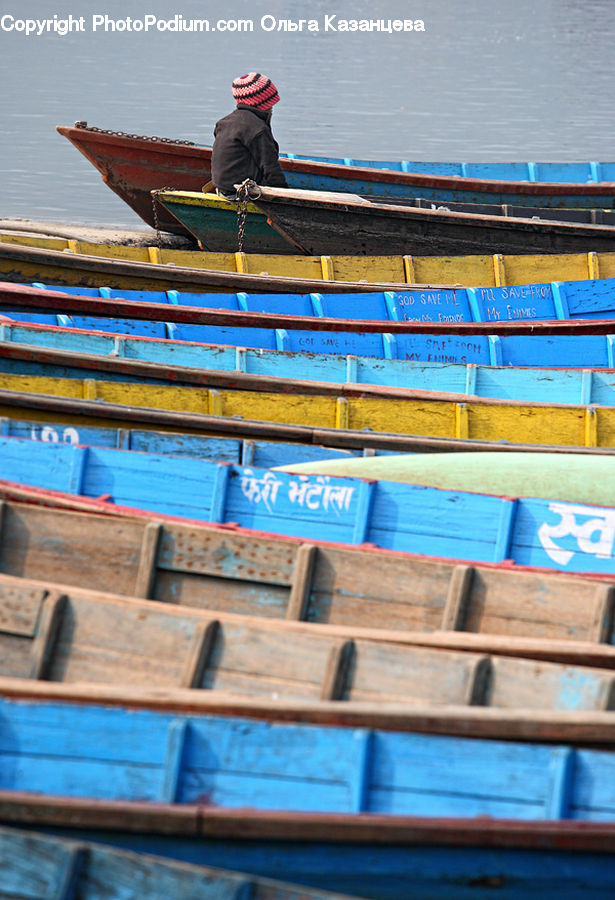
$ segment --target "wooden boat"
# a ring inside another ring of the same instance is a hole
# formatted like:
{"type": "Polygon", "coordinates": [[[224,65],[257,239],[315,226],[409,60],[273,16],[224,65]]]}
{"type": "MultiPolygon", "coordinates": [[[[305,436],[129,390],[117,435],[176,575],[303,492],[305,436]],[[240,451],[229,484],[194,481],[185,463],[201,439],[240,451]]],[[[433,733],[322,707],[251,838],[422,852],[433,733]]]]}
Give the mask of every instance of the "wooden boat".
{"type": "MultiPolygon", "coordinates": [[[[189,253],[183,258],[184,251],[159,251],[155,248],[143,248],[54,240],[59,249],[28,245],[26,236],[18,235],[19,240],[8,241],[5,234],[0,242],[0,273],[3,279],[15,282],[51,282],[62,285],[97,286],[102,280],[111,288],[146,290],[219,291],[246,291],[272,293],[307,292],[321,289],[325,278],[334,279],[334,273],[323,260],[315,260],[317,267],[301,267],[294,257],[282,257],[291,264],[275,265],[279,257],[271,257],[258,263],[257,273],[252,275],[245,270],[244,261],[215,254],[215,259],[206,260],[202,254],[189,253]],[[295,273],[288,275],[267,274],[276,268],[295,273]],[[218,268],[205,268],[207,261],[218,268]]],[[[331,280],[326,287],[333,292],[365,292],[365,282],[331,280]]],[[[388,281],[374,284],[374,290],[407,289],[407,285],[388,281]]],[[[49,244],[45,239],[32,239],[37,244],[49,244]]]]}
{"type": "Polygon", "coordinates": [[[52,798],[86,798],[95,808],[102,801],[139,802],[142,806],[164,804],[192,807],[306,813],[375,814],[392,816],[455,816],[468,821],[480,816],[527,822],[574,818],[590,824],[614,820],[613,776],[614,752],[534,743],[462,738],[406,732],[278,722],[274,724],[247,718],[206,714],[177,715],[170,711],[140,709],[130,705],[110,707],[90,701],[75,703],[0,698],[4,728],[0,740],[6,762],[0,781],[0,822],[10,824],[10,806],[17,807],[20,797],[28,794],[43,807],[52,798]],[[567,780],[566,791],[557,786],[563,778],[567,780]]]}
{"type": "MultiPolygon", "coordinates": [[[[613,573],[613,507],[585,505],[582,495],[569,495],[568,501],[480,494],[380,481],[289,474],[188,458],[0,438],[0,466],[5,479],[47,489],[64,491],[88,497],[104,497],[120,505],[210,522],[230,523],[270,533],[357,544],[369,542],[385,548],[465,560],[500,562],[506,559],[516,563],[577,572],[613,573]],[[481,522],[480,528],[468,529],[468,522],[481,522]]],[[[588,473],[603,474],[602,458],[592,458],[588,473]]]]}
{"type": "Polygon", "coordinates": [[[531,883],[533,896],[549,895],[562,884],[569,899],[604,895],[613,878],[613,753],[591,749],[356,729],[258,721],[88,704],[2,699],[0,705],[4,726],[1,740],[6,759],[0,795],[0,820],[5,824],[29,826],[130,849],[147,850],[201,865],[211,863],[268,878],[283,870],[287,880],[358,893],[366,897],[428,900],[435,890],[455,899],[484,883],[492,896],[518,896],[519,884],[531,883]],[[565,876],[558,875],[565,860],[565,876]]]}
{"type": "MultiPolygon", "coordinates": [[[[575,447],[610,447],[614,446],[615,407],[486,398],[467,395],[360,386],[320,385],[314,382],[296,382],[286,386],[281,379],[258,380],[263,376],[196,373],[197,386],[178,386],[174,383],[148,384],[131,381],[123,374],[106,381],[103,372],[90,371],[97,378],[84,378],[86,369],[77,367],[72,378],[60,369],[46,375],[0,373],[0,390],[79,399],[104,401],[116,407],[109,410],[87,407],[93,426],[109,419],[121,424],[122,407],[143,408],[141,421],[160,421],[150,410],[155,409],[181,412],[181,430],[192,430],[187,414],[227,417],[239,416],[248,421],[237,425],[235,433],[249,434],[249,421],[262,423],[252,429],[252,435],[270,436],[272,423],[289,426],[288,430],[278,429],[282,439],[309,440],[322,430],[337,429],[358,432],[366,428],[379,433],[440,438],[507,441],[513,443],[575,447]]],[[[19,408],[43,408],[39,399],[19,403],[19,408]]],[[[198,418],[194,423],[202,433],[205,422],[198,418]]],[[[0,415],[10,415],[8,402],[6,408],[0,406],[0,415]]],[[[90,364],[96,368],[98,356],[92,356],[90,364]]],[[[141,363],[136,371],[152,365],[141,363]]],[[[169,418],[167,424],[177,424],[177,420],[169,418]]],[[[234,430],[226,425],[224,430],[230,434],[234,430]]],[[[340,436],[339,447],[344,445],[344,436],[340,436]]],[[[9,346],[16,354],[18,345],[9,346]]],[[[355,435],[350,445],[357,446],[355,435]]],[[[74,406],[71,415],[80,409],[74,406]]]]}
{"type": "Polygon", "coordinates": [[[193,436],[219,436],[245,441],[240,458],[227,457],[223,450],[218,459],[249,465],[271,466],[280,462],[275,448],[296,447],[297,451],[308,456],[319,448],[331,458],[338,451],[353,451],[365,454],[412,452],[423,453],[464,452],[468,451],[510,453],[516,452],[533,453],[547,451],[552,454],[572,453],[576,455],[611,456],[615,451],[610,447],[523,444],[471,439],[446,438],[297,425],[143,407],[128,406],[114,403],[0,389],[0,435],[39,439],[51,443],[82,444],[165,453],[169,451],[173,437],[165,432],[184,432],[180,442],[188,451],[185,455],[212,458],[212,453],[192,453],[191,442],[193,436]],[[146,431],[137,430],[134,442],[128,435],[127,425],[140,426],[146,431]],[[259,439],[276,442],[266,450],[257,444],[259,439]],[[20,426],[19,419],[25,415],[30,416],[30,424],[20,426]]]}
{"type": "Polygon", "coordinates": [[[519,655],[538,657],[536,647],[522,655],[517,638],[548,639],[552,646],[548,661],[563,662],[571,658],[570,642],[578,642],[585,665],[605,665],[603,651],[589,644],[612,644],[615,591],[612,575],[583,576],[500,564],[461,564],[394,551],[302,540],[286,536],[267,535],[228,525],[223,527],[124,509],[102,501],[36,489],[0,481],[0,497],[3,503],[0,536],[0,571],[6,575],[28,578],[213,611],[358,628],[374,628],[419,632],[422,646],[462,647],[480,652],[499,645],[501,651],[513,640],[519,655]],[[405,584],[412,584],[412,591],[399,590],[405,584]],[[377,567],[379,579],[370,576],[377,567]]]}
{"type": "MultiPolygon", "coordinates": [[[[254,185],[252,193],[254,201],[247,210],[245,246],[250,252],[281,253],[376,255],[385,252],[419,255],[426,254],[447,256],[460,253],[550,253],[573,252],[591,246],[599,250],[612,250],[615,245],[615,230],[612,225],[599,225],[557,220],[553,221],[531,216],[529,207],[524,218],[497,216],[464,211],[451,212],[442,206],[426,209],[404,204],[375,202],[355,194],[263,188],[254,185]]],[[[234,252],[238,247],[237,224],[237,204],[207,192],[154,191],[156,201],[196,238],[201,249],[234,252]]]]}
{"type": "Polygon", "coordinates": [[[411,710],[471,706],[504,710],[582,712],[615,710],[615,649],[598,645],[588,648],[595,667],[587,666],[583,645],[512,639],[504,649],[501,641],[482,638],[482,652],[472,652],[464,635],[448,636],[448,647],[422,646],[420,634],[286,622],[189,608],[81,590],[49,582],[34,582],[0,576],[0,676],[60,682],[128,686],[132,689],[182,688],[197,692],[230,693],[246,700],[281,701],[290,717],[293,703],[335,701],[350,705],[349,714],[369,719],[368,707],[384,716],[388,708],[411,710]]]}
{"type": "MultiPolygon", "coordinates": [[[[609,183],[587,183],[604,181],[603,175],[615,178],[610,164],[589,164],[574,171],[579,180],[578,184],[552,183],[569,181],[570,171],[533,164],[528,168],[514,167],[506,180],[500,178],[506,171],[485,169],[484,165],[453,172],[447,163],[436,174],[376,168],[372,163],[354,166],[344,165],[341,160],[313,160],[289,157],[280,159],[290,186],[302,189],[351,192],[375,197],[421,197],[431,201],[458,201],[536,206],[577,207],[613,207],[615,198],[615,187],[609,183]],[[535,183],[542,169],[547,177],[552,176],[551,183],[535,183]],[[484,180],[497,173],[497,178],[484,180]]],[[[148,224],[155,226],[151,190],[171,187],[176,190],[199,191],[210,178],[211,149],[184,142],[144,138],[87,127],[84,123],[75,123],[74,127],[57,126],[58,132],[67,138],[100,172],[105,183],[137,212],[148,224]]],[[[177,230],[176,221],[159,210],[159,224],[165,230],[177,230]]]]}
{"type": "MultiPolygon", "coordinates": [[[[334,254],[375,255],[383,253],[446,256],[462,253],[537,253],[553,254],[581,251],[591,246],[597,251],[611,251],[615,245],[615,227],[530,219],[520,219],[420,209],[399,205],[376,203],[357,195],[263,187],[255,187],[251,195],[253,202],[265,215],[273,228],[293,246],[308,255],[334,254]]],[[[174,214],[179,214],[179,205],[175,196],[174,214]]],[[[233,205],[229,204],[229,215],[235,215],[233,205]]]]}
{"type": "MultiPolygon", "coordinates": [[[[105,287],[89,288],[66,287],[37,283],[34,287],[97,298],[123,299],[135,302],[186,306],[322,318],[363,319],[430,322],[491,322],[529,320],[592,318],[615,318],[615,278],[601,278],[485,288],[459,287],[449,290],[409,290],[397,292],[368,292],[353,294],[329,294],[325,292],[281,295],[236,293],[232,294],[215,294],[118,290],[105,287]]],[[[62,324],[55,320],[49,324],[62,324]]]]}
{"type": "MultiPolygon", "coordinates": [[[[590,404],[606,408],[615,406],[615,376],[612,371],[533,368],[525,369],[477,367],[438,363],[422,364],[411,362],[396,368],[383,364],[379,372],[375,365],[362,367],[364,377],[375,372],[379,384],[344,381],[345,358],[331,362],[330,372],[337,372],[337,381],[317,381],[311,379],[322,376],[322,359],[308,357],[303,373],[298,356],[272,351],[258,368],[276,372],[274,376],[234,370],[231,348],[227,348],[228,368],[207,369],[207,355],[216,365],[215,347],[204,347],[203,359],[196,359],[197,366],[181,366],[182,356],[189,362],[198,356],[198,345],[185,349],[181,343],[153,347],[141,338],[131,339],[130,349],[138,350],[138,358],[105,356],[101,345],[96,342],[97,335],[66,330],[56,333],[53,328],[41,332],[28,325],[9,332],[10,341],[0,342],[0,371],[2,375],[54,379],[94,379],[98,382],[120,382],[132,385],[126,402],[139,404],[138,396],[142,395],[145,403],[156,404],[155,392],[145,386],[192,386],[210,390],[241,391],[250,405],[247,393],[280,394],[297,397],[333,397],[356,401],[381,400],[384,413],[393,401],[421,399],[456,403],[485,398],[507,402],[553,404],[555,399],[574,405],[590,404]],[[23,343],[19,340],[36,340],[35,344],[23,343]],[[148,357],[168,362],[149,362],[148,357]],[[58,345],[76,349],[54,349],[58,345]]],[[[550,341],[546,347],[555,358],[559,341],[550,341]]],[[[41,392],[49,390],[46,382],[41,382],[41,392]]],[[[264,404],[262,416],[270,415],[264,404]]],[[[387,429],[395,426],[387,420],[387,429]]]]}
{"type": "Polygon", "coordinates": [[[287,462],[301,462],[313,459],[328,459],[360,453],[376,453],[381,451],[364,448],[339,449],[311,444],[282,442],[273,440],[254,440],[238,437],[215,437],[185,433],[125,428],[106,428],[99,426],[68,426],[57,421],[45,424],[34,419],[13,419],[5,417],[0,419],[0,435],[32,439],[52,443],[79,444],[201,458],[267,468],[287,462]]]}
{"type": "Polygon", "coordinates": [[[388,333],[379,334],[335,333],[336,354],[315,351],[331,349],[332,335],[318,332],[292,332],[297,342],[310,341],[311,353],[274,349],[279,331],[229,327],[217,336],[212,326],[175,326],[172,333],[180,339],[142,338],[151,325],[161,332],[165,324],[135,320],[97,319],[85,316],[62,317],[70,328],[21,323],[22,313],[14,312],[15,323],[0,323],[0,368],[6,373],[79,377],[86,372],[102,379],[183,384],[303,393],[331,392],[339,396],[409,397],[408,392],[423,392],[525,401],[615,405],[612,342],[609,336],[521,336],[492,335],[457,339],[453,336],[395,336],[388,333]],[[423,361],[419,358],[432,355],[435,341],[458,349],[448,362],[423,361]],[[390,353],[414,346],[414,359],[383,358],[386,349],[390,353]],[[224,338],[230,345],[185,343],[182,338],[224,338]],[[496,346],[508,365],[492,365],[487,350],[496,346]],[[455,362],[464,355],[472,361],[455,362]],[[261,346],[251,350],[249,343],[261,346]],[[474,348],[474,354],[463,351],[474,348]]]}
{"type": "MultiPolygon", "coordinates": [[[[176,223],[172,230],[176,233],[186,233],[194,237],[202,250],[227,252],[232,253],[238,251],[238,222],[237,203],[226,200],[214,193],[155,190],[151,200],[164,210],[165,220],[174,219],[176,223]]],[[[248,204],[246,211],[244,246],[246,252],[257,253],[295,254],[302,251],[302,247],[295,246],[268,224],[267,218],[254,204],[248,204]]]]}
{"type": "Polygon", "coordinates": [[[318,890],[295,886],[209,867],[196,866],[151,855],[127,851],[80,839],[76,841],[18,829],[0,828],[0,865],[3,877],[0,898],[27,897],[33,900],[46,900],[50,897],[67,898],[71,892],[84,900],[99,900],[103,897],[122,897],[126,900],[166,900],[170,897],[181,898],[198,897],[202,900],[237,897],[240,893],[258,900],[335,900],[336,895],[318,890]]]}
{"type": "MultiPolygon", "coordinates": [[[[566,900],[596,900],[608,895],[613,878],[613,824],[569,821],[529,822],[477,819],[414,818],[371,815],[302,814],[216,809],[212,807],[81,800],[77,798],[35,798],[22,794],[2,803],[6,820],[29,827],[54,829],[79,840],[87,838],[171,854],[183,859],[273,876],[331,888],[377,900],[431,900],[435,895],[462,900],[477,889],[488,900],[515,900],[520,891],[535,900],[544,900],[557,894],[566,900]]],[[[297,890],[292,899],[306,896],[297,890]]]]}
{"type": "Polygon", "coordinates": [[[282,256],[267,254],[226,254],[114,245],[0,232],[0,274],[4,280],[97,288],[103,282],[107,287],[125,290],[196,291],[274,293],[307,293],[326,289],[328,293],[360,293],[385,290],[407,291],[409,285],[433,289],[435,285],[487,287],[615,277],[615,253],[596,253],[594,249],[581,253],[503,256],[499,254],[443,258],[438,256],[332,257],[282,256]]]}

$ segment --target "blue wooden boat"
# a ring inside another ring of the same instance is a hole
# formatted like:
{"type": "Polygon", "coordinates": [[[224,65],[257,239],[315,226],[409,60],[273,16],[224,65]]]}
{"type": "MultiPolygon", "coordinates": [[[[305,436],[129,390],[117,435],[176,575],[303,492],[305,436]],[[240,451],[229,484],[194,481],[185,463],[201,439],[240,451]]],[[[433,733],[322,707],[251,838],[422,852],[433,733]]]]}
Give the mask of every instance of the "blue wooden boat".
{"type": "Polygon", "coordinates": [[[288,443],[272,440],[254,440],[230,437],[214,437],[183,433],[127,428],[92,426],[81,424],[69,425],[59,421],[43,422],[32,419],[14,419],[5,417],[0,419],[0,435],[34,440],[55,444],[76,444],[179,456],[268,468],[289,463],[351,456],[368,453],[381,454],[388,451],[366,448],[362,450],[351,448],[346,450],[306,443],[288,443]]]}
{"type": "Polygon", "coordinates": [[[401,336],[373,335],[369,345],[382,354],[359,357],[352,350],[368,349],[368,341],[356,341],[357,335],[336,334],[338,354],[316,352],[316,346],[328,350],[326,333],[306,332],[315,347],[311,353],[272,349],[270,344],[261,350],[246,348],[255,329],[234,329],[238,345],[202,345],[169,340],[149,341],[126,335],[114,336],[115,320],[104,320],[107,333],[72,329],[82,323],[73,321],[70,328],[40,327],[18,323],[0,326],[0,370],[6,373],[58,376],[76,378],[88,377],[126,382],[167,383],[302,393],[335,393],[340,396],[377,394],[382,398],[419,391],[425,392],[516,401],[615,406],[614,358],[615,335],[579,337],[481,336],[470,338],[415,336],[413,359],[382,358],[383,350],[411,344],[401,336]],[[489,359],[498,352],[501,358],[497,365],[489,359]]]}
{"type": "MultiPolygon", "coordinates": [[[[218,808],[345,814],[368,813],[386,816],[457,816],[468,820],[479,816],[530,821],[573,819],[586,822],[615,822],[615,753],[550,745],[457,738],[390,731],[265,722],[228,716],[178,715],[129,706],[108,708],[103,704],[28,701],[0,697],[0,712],[4,726],[0,738],[4,763],[0,777],[1,801],[9,800],[8,792],[30,793],[41,797],[86,798],[92,801],[134,801],[151,804],[162,803],[218,808]]],[[[6,807],[0,800],[0,818],[6,823],[6,807]]]]}
{"type": "MultiPolygon", "coordinates": [[[[595,278],[573,281],[556,281],[502,286],[377,292],[373,291],[346,295],[315,292],[308,294],[248,294],[243,292],[226,294],[193,293],[176,291],[147,291],[76,287],[36,283],[30,286],[86,297],[129,300],[138,303],[168,304],[207,309],[220,309],[324,318],[435,322],[496,322],[554,319],[558,320],[615,318],[615,278],[595,278]]],[[[41,324],[69,324],[52,313],[39,313],[41,324]]],[[[167,323],[167,334],[157,336],[172,337],[172,323],[167,323]]]]}
{"type": "MultiPolygon", "coordinates": [[[[583,494],[558,500],[493,496],[418,486],[311,475],[295,475],[185,458],[0,438],[0,469],[7,480],[90,497],[107,497],[117,504],[217,523],[234,522],[253,529],[305,538],[357,544],[368,542],[385,548],[467,560],[498,562],[508,559],[522,565],[542,566],[563,571],[613,573],[615,568],[613,508],[583,502],[583,494]]],[[[596,485],[601,503],[607,503],[612,466],[607,457],[585,458],[588,477],[580,482],[585,491],[596,485]]]]}
{"type": "MultiPolygon", "coordinates": [[[[291,188],[325,191],[344,191],[374,197],[399,198],[420,197],[430,201],[461,201],[475,203],[513,204],[530,207],[612,207],[615,203],[615,165],[610,163],[544,164],[539,163],[515,164],[504,170],[488,165],[436,164],[392,163],[381,169],[382,164],[365,161],[297,157],[291,154],[280,160],[291,188]],[[437,171],[424,172],[424,167],[437,166],[437,171]],[[414,164],[418,170],[408,170],[414,164]]],[[[91,127],[81,121],[73,127],[57,126],[58,132],[67,138],[100,172],[105,183],[126,202],[153,228],[157,225],[150,191],[170,187],[176,190],[199,191],[210,178],[211,149],[180,141],[148,139],[91,127]]],[[[177,220],[158,207],[158,222],[164,230],[179,231],[177,220]]]]}
{"type": "Polygon", "coordinates": [[[286,880],[376,898],[468,897],[480,884],[488,897],[518,897],[519,884],[532,886],[530,896],[552,896],[555,888],[568,898],[603,896],[615,873],[613,776],[614,754],[597,750],[349,729],[277,724],[210,716],[179,716],[167,713],[79,704],[21,702],[1,699],[0,708],[4,728],[0,736],[5,762],[0,777],[0,821],[140,850],[207,866],[215,856],[217,865],[272,878],[284,870],[286,880]]]}
{"type": "Polygon", "coordinates": [[[0,869],[2,873],[1,900],[26,897],[32,900],[63,900],[78,896],[83,900],[99,900],[120,896],[125,900],[160,900],[198,898],[202,900],[231,900],[240,896],[266,900],[334,900],[334,895],[314,889],[295,886],[213,868],[190,865],[146,854],[139,854],[82,840],[73,841],[29,831],[0,827],[0,869]]]}
{"type": "MultiPolygon", "coordinates": [[[[25,328],[18,324],[0,323],[0,335],[3,340],[168,363],[171,353],[176,364],[294,378],[316,378],[322,381],[377,384],[432,389],[436,376],[443,390],[497,397],[491,382],[504,378],[499,395],[517,399],[529,395],[512,381],[525,375],[511,371],[511,367],[615,368],[615,338],[599,336],[544,338],[540,336],[474,335],[470,338],[451,335],[366,335],[241,328],[125,320],[121,321],[74,315],[31,314],[18,311],[9,314],[19,320],[45,324],[61,323],[74,328],[87,328],[114,333],[121,329],[125,334],[217,343],[216,347],[169,346],[153,341],[135,343],[130,337],[115,338],[91,334],[78,337],[54,330],[25,328]],[[220,345],[220,341],[240,347],[259,347],[260,353],[220,345]],[[507,367],[505,372],[483,369],[482,365],[507,367]],[[384,364],[369,357],[388,360],[384,364]]],[[[429,319],[494,322],[524,319],[614,317],[615,278],[596,281],[542,284],[508,288],[486,288],[413,294],[359,294],[362,317],[412,321],[429,319]]],[[[107,289],[59,288],[62,292],[159,303],[170,303],[272,313],[292,305],[293,314],[352,318],[357,312],[352,298],[334,295],[299,295],[285,299],[264,295],[204,295],[123,291],[107,289]]],[[[543,399],[602,403],[604,384],[600,375],[562,373],[557,383],[542,379],[543,399]]],[[[555,378],[555,372],[542,372],[546,379],[555,378]]]]}

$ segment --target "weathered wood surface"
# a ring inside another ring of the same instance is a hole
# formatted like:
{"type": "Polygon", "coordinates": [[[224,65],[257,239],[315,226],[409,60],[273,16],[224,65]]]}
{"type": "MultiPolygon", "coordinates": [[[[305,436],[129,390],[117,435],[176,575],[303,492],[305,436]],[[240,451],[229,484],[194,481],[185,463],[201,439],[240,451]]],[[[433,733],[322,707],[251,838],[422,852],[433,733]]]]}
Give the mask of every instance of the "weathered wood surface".
{"type": "Polygon", "coordinates": [[[368,290],[408,291],[408,285],[451,284],[473,287],[489,287],[615,277],[615,253],[591,250],[581,253],[524,255],[416,256],[383,256],[377,257],[345,256],[331,257],[279,256],[268,254],[223,254],[111,245],[102,243],[39,237],[1,232],[0,271],[5,281],[39,283],[97,288],[101,283],[116,289],[200,291],[251,291],[255,293],[298,293],[325,290],[329,293],[362,293],[368,290]]]}
{"type": "Polygon", "coordinates": [[[3,900],[26,897],[32,900],[65,900],[77,896],[82,900],[107,900],[112,897],[121,897],[125,900],[160,900],[198,898],[202,900],[238,900],[242,896],[257,900],[334,900],[337,896],[324,891],[290,885],[208,867],[202,867],[151,855],[121,850],[80,839],[70,840],[17,829],[0,828],[0,869],[2,873],[0,896],[3,900]]]}
{"type": "MultiPolygon", "coordinates": [[[[613,455],[613,447],[499,442],[465,438],[450,438],[374,432],[344,428],[326,428],[152,408],[123,405],[91,399],[83,399],[0,389],[0,416],[13,418],[27,415],[34,422],[35,436],[42,436],[45,427],[55,428],[63,440],[57,442],[50,432],[45,433],[53,443],[83,443],[92,445],[155,451],[148,441],[128,445],[125,434],[127,425],[163,429],[167,432],[181,431],[188,435],[220,436],[249,440],[261,439],[306,446],[306,454],[316,447],[371,453],[376,451],[436,453],[445,452],[549,452],[554,454],[571,453],[596,456],[613,455]],[[118,437],[101,443],[92,437],[92,429],[99,427],[118,431],[118,437]]],[[[22,437],[32,437],[32,428],[24,432],[14,421],[0,433],[22,437]]],[[[248,465],[270,465],[270,457],[260,463],[249,452],[238,459],[228,459],[248,465]]],[[[92,382],[87,386],[87,393],[92,394],[92,382]]],[[[159,448],[155,452],[167,452],[159,448]]]]}
{"type": "Polygon", "coordinates": [[[395,816],[457,816],[470,819],[477,816],[532,821],[574,818],[590,822],[612,821],[615,803],[614,782],[615,754],[608,751],[562,745],[465,738],[372,729],[357,729],[200,714],[181,716],[165,711],[108,706],[104,703],[2,698],[0,704],[3,725],[0,742],[4,763],[0,778],[0,789],[57,797],[79,797],[97,801],[141,801],[298,812],[383,813],[395,816]]]}
{"type": "Polygon", "coordinates": [[[612,750],[615,745],[615,726],[611,711],[562,711],[472,706],[414,706],[405,702],[314,700],[277,698],[189,688],[133,687],[126,684],[53,682],[0,676],[0,690],[3,697],[26,701],[104,704],[108,707],[154,710],[182,715],[199,713],[206,715],[233,716],[270,722],[288,722],[362,729],[373,728],[390,731],[485,739],[569,743],[577,747],[590,746],[612,750]]]}
{"type": "MultiPolygon", "coordinates": [[[[613,496],[607,483],[600,499],[611,506],[593,505],[596,495],[588,495],[578,478],[553,499],[547,485],[538,498],[531,496],[537,485],[516,483],[517,495],[480,493],[412,484],[256,469],[202,459],[0,437],[0,457],[3,474],[14,482],[89,497],[106,503],[204,522],[239,526],[276,535],[290,535],[308,540],[356,545],[371,544],[385,549],[474,562],[505,562],[564,571],[613,575],[613,496]]],[[[576,462],[591,463],[588,471],[598,477],[605,467],[603,459],[576,458],[576,462]]],[[[521,454],[519,468],[527,462],[533,458],[521,454]]]]}
{"type": "MultiPolygon", "coordinates": [[[[615,648],[511,639],[508,645],[482,637],[483,652],[472,652],[464,635],[437,636],[431,647],[422,646],[420,635],[253,619],[249,617],[176,608],[150,601],[138,601],[41,582],[24,581],[0,575],[0,675],[66,682],[96,682],[147,688],[195,688],[282,700],[331,700],[370,703],[405,703],[409,706],[469,705],[503,708],[579,711],[615,708],[615,648]],[[589,668],[588,658],[605,668],[589,668]],[[542,660],[563,659],[565,666],[542,660]]],[[[135,596],[147,596],[155,569],[155,552],[162,528],[152,522],[144,536],[145,553],[135,596]]]]}
{"type": "MultiPolygon", "coordinates": [[[[210,807],[69,800],[60,803],[18,795],[2,804],[8,821],[35,820],[37,831],[57,825],[75,842],[84,871],[95,875],[93,889],[105,891],[118,873],[124,875],[122,896],[132,900],[134,885],[142,881],[152,900],[178,895],[163,862],[155,860],[156,885],[142,870],[143,863],[132,868],[123,852],[99,846],[87,857],[83,839],[113,841],[117,845],[190,860],[192,865],[171,863],[182,870],[181,887],[187,889],[188,872],[196,872],[194,863],[225,867],[224,885],[230,889],[233,867],[254,874],[259,880],[248,892],[245,885],[230,891],[229,897],[248,896],[261,900],[303,900],[322,895],[323,887],[378,900],[463,900],[480,885],[480,893],[488,899],[517,900],[520,890],[529,897],[546,900],[556,893],[569,900],[598,900],[608,895],[613,877],[613,825],[565,821],[545,823],[354,815],[273,813],[249,810],[214,810],[210,807]],[[263,877],[292,878],[312,887],[274,885],[263,877]]],[[[45,852],[40,864],[42,871],[63,861],[59,848],[52,854],[45,852]]],[[[195,897],[207,897],[200,879],[195,897]]],[[[227,898],[218,881],[216,897],[227,898]]],[[[33,863],[40,847],[30,846],[33,863]]],[[[39,834],[30,836],[29,841],[41,841],[39,834]]]]}
{"type": "MultiPolygon", "coordinates": [[[[31,246],[19,235],[19,241],[8,241],[3,233],[0,243],[0,273],[5,280],[15,282],[38,282],[95,287],[102,281],[111,288],[132,288],[141,290],[226,291],[247,291],[267,293],[309,292],[322,289],[325,279],[330,292],[365,292],[365,283],[357,280],[334,279],[334,272],[318,260],[317,269],[301,267],[294,257],[260,257],[268,271],[258,268],[255,274],[236,270],[236,260],[213,259],[214,268],[205,268],[206,261],[203,255],[182,251],[159,251],[155,248],[129,248],[56,240],[56,244],[72,244],[67,254],[61,249],[45,249],[43,239],[37,239],[38,246],[31,246]],[[284,268],[296,274],[285,275],[269,274],[274,268],[284,268]],[[292,266],[275,266],[275,259],[293,260],[292,266]],[[167,253],[187,253],[187,257],[166,258],[167,253]],[[232,271],[225,268],[232,264],[232,271]]],[[[375,290],[394,290],[407,289],[407,282],[385,280],[371,283],[375,290]]]]}
{"type": "MultiPolygon", "coordinates": [[[[74,313],[111,318],[136,319],[156,322],[165,321],[185,324],[241,327],[246,328],[281,328],[290,330],[365,333],[468,335],[492,334],[494,329],[503,335],[535,335],[550,336],[611,334],[615,329],[615,320],[590,318],[561,321],[499,321],[496,328],[492,322],[441,322],[408,320],[402,321],[323,317],[309,317],[290,314],[203,308],[162,303],[144,303],[113,298],[93,297],[6,282],[0,282],[0,311],[18,308],[33,312],[74,313]]],[[[451,290],[452,286],[442,285],[440,290],[451,290]]],[[[417,286],[415,290],[423,290],[425,286],[417,286]]]]}
{"type": "MultiPolygon", "coordinates": [[[[612,619],[615,588],[609,578],[586,578],[535,571],[513,571],[501,566],[467,566],[384,551],[355,549],[215,527],[148,516],[90,515],[4,500],[0,534],[0,572],[9,575],[134,596],[138,584],[148,587],[149,599],[203,609],[276,618],[300,617],[307,622],[344,626],[432,632],[454,630],[481,634],[610,644],[612,637],[612,619]],[[153,565],[150,553],[150,522],[161,524],[153,565]]],[[[487,646],[481,642],[468,647],[484,653],[487,646]]],[[[83,501],[84,508],[97,509],[96,503],[83,501]]],[[[553,660],[566,660],[554,650],[553,660]]]]}
{"type": "MultiPolygon", "coordinates": [[[[446,211],[442,209],[420,209],[389,203],[378,203],[356,195],[296,190],[288,188],[258,187],[258,196],[252,195],[252,201],[277,231],[308,255],[332,254],[376,255],[385,252],[448,256],[452,253],[559,253],[580,251],[590,246],[597,251],[612,251],[615,246],[615,228],[605,225],[601,226],[527,218],[521,219],[446,211]]],[[[181,221],[192,233],[196,233],[191,221],[182,214],[181,221]]],[[[174,214],[179,217],[178,205],[174,203],[174,214]]]]}
{"type": "MultiPolygon", "coordinates": [[[[482,440],[545,445],[614,447],[615,443],[615,407],[580,404],[480,398],[463,395],[451,400],[449,395],[424,392],[410,392],[405,396],[386,397],[386,391],[369,396],[360,387],[355,395],[344,396],[342,391],[327,389],[324,394],[279,393],[270,388],[261,392],[240,389],[176,386],[172,384],[147,384],[123,381],[36,375],[19,375],[0,373],[0,389],[4,391],[27,392],[79,399],[96,400],[127,407],[135,407],[247,419],[317,429],[348,429],[440,438],[482,440]]],[[[7,413],[0,407],[0,416],[7,413]]]]}

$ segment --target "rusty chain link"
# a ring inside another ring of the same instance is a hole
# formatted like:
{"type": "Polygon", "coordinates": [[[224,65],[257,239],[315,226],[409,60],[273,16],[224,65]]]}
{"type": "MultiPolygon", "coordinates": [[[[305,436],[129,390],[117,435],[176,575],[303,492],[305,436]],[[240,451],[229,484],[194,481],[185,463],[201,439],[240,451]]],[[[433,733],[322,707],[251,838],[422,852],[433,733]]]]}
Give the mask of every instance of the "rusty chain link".
{"type": "Polygon", "coordinates": [[[157,245],[159,250],[162,250],[162,244],[159,221],[158,210],[160,203],[158,197],[161,192],[176,190],[171,187],[162,187],[151,192],[153,210],[154,226],[156,231],[157,245]]]}
{"type": "Polygon", "coordinates": [[[173,139],[155,136],[150,136],[140,135],[107,129],[102,129],[95,126],[89,126],[86,121],[76,121],[73,127],[104,135],[124,137],[134,140],[176,145],[191,146],[198,146],[193,141],[173,139]]]}
{"type": "Polygon", "coordinates": [[[238,186],[236,195],[237,205],[238,248],[238,253],[244,253],[244,248],[248,201],[258,199],[261,195],[261,191],[257,184],[251,179],[246,179],[238,186]]]}

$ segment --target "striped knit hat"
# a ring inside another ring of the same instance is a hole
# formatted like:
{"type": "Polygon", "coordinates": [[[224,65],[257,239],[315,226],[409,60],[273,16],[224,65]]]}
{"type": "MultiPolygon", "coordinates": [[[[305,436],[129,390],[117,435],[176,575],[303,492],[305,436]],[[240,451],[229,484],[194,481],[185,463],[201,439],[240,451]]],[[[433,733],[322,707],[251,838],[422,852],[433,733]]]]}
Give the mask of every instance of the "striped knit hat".
{"type": "Polygon", "coordinates": [[[251,106],[264,111],[271,109],[280,99],[277,89],[271,80],[265,76],[258,73],[249,73],[234,80],[232,86],[233,96],[237,103],[251,106]]]}

